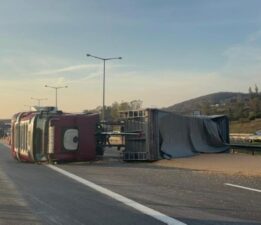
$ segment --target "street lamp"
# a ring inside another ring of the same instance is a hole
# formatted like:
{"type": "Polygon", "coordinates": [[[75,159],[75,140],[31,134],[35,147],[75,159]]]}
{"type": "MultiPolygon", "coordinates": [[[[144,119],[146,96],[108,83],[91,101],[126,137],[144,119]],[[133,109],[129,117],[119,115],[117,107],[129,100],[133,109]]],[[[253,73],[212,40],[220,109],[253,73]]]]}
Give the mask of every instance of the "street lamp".
{"type": "Polygon", "coordinates": [[[44,86],[50,88],[55,89],[55,106],[58,111],[57,100],[57,90],[62,88],[66,88],[69,86],[52,86],[46,85],[44,86]]]}
{"type": "Polygon", "coordinates": [[[40,107],[40,102],[43,100],[47,100],[47,98],[35,98],[31,97],[32,98],[30,99],[37,100],[38,104],[38,107],[40,107]]]}
{"type": "Polygon", "coordinates": [[[121,57],[105,58],[98,57],[90,54],[86,54],[87,57],[92,57],[103,61],[103,94],[102,109],[102,121],[105,121],[105,62],[109,60],[119,59],[119,60],[123,58],[121,57]]]}

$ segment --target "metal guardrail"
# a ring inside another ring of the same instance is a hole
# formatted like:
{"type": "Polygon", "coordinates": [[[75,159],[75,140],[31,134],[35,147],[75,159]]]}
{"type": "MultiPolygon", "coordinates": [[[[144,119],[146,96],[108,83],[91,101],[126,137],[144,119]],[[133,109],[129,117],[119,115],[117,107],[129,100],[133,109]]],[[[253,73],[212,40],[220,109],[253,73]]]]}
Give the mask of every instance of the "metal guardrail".
{"type": "Polygon", "coordinates": [[[254,156],[255,152],[260,152],[261,154],[261,143],[260,145],[252,144],[229,144],[229,145],[233,152],[236,150],[242,150],[252,152],[252,156],[253,154],[254,156]]]}
{"type": "Polygon", "coordinates": [[[259,135],[248,133],[231,133],[230,136],[230,141],[231,143],[235,142],[236,143],[240,142],[240,143],[244,142],[248,143],[257,142],[261,142],[261,136],[259,135]]]}

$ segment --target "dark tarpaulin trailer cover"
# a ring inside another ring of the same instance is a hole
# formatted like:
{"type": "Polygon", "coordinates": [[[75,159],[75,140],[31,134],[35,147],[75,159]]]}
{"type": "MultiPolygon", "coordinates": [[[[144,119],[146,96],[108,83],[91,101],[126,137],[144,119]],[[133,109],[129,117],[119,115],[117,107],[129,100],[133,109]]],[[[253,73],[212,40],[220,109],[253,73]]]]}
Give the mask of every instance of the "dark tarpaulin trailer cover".
{"type": "Polygon", "coordinates": [[[229,140],[229,135],[228,118],[225,116],[186,116],[178,115],[174,113],[167,113],[161,111],[158,116],[159,123],[160,141],[161,145],[160,150],[163,157],[181,157],[192,156],[198,153],[212,153],[225,152],[229,150],[228,144],[229,140]]]}

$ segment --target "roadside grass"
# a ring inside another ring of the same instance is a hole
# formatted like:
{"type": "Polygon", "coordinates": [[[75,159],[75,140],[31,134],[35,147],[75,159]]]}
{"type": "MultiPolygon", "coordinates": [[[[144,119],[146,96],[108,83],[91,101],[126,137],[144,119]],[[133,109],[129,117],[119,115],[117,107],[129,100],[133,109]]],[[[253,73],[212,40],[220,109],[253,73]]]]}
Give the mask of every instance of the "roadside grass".
{"type": "Polygon", "coordinates": [[[253,133],[258,130],[261,130],[261,119],[254,119],[256,120],[248,121],[231,121],[230,124],[230,133],[253,133]]]}

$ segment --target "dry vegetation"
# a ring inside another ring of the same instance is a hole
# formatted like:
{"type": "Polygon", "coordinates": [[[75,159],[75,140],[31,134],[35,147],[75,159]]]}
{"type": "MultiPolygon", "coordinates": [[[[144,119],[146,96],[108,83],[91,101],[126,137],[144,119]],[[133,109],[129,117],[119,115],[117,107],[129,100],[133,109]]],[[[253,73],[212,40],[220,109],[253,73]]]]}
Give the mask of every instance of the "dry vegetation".
{"type": "Polygon", "coordinates": [[[230,124],[230,133],[253,133],[258,130],[261,130],[261,119],[254,119],[256,120],[249,121],[243,122],[245,121],[231,121],[230,124]]]}

